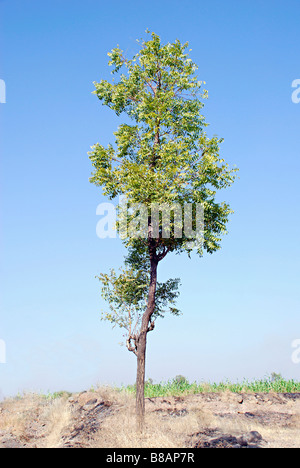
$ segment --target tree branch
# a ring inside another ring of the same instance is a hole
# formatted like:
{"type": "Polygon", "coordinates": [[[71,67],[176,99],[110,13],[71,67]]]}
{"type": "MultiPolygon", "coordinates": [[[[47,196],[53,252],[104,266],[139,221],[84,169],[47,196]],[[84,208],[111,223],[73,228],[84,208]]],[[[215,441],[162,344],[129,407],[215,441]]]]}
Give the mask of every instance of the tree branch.
{"type": "Polygon", "coordinates": [[[166,248],[165,246],[164,249],[162,253],[158,255],[157,254],[158,261],[161,261],[170,251],[170,247],[166,248]]]}
{"type": "Polygon", "coordinates": [[[155,328],[155,323],[156,322],[152,321],[149,326],[147,330],[147,333],[151,331],[155,328]]]}
{"type": "Polygon", "coordinates": [[[131,334],[126,341],[126,345],[128,350],[132,352],[136,355],[137,355],[137,352],[136,335],[132,336],[131,334]],[[134,346],[131,345],[131,341],[133,340],[134,342],[134,346]]]}

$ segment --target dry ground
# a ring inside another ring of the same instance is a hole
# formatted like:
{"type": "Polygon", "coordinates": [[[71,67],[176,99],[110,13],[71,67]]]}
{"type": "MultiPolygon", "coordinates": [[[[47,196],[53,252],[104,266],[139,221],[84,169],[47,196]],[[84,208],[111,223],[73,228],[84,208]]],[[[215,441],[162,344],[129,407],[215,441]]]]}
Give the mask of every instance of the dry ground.
{"type": "Polygon", "coordinates": [[[54,400],[48,400],[44,397],[35,395],[26,395],[22,398],[6,400],[0,404],[0,448],[91,448],[95,447],[114,448],[152,448],[255,447],[269,448],[273,447],[300,448],[300,394],[256,394],[208,393],[178,397],[155,398],[146,400],[146,426],[143,436],[136,433],[135,426],[135,404],[133,396],[107,388],[100,388],[95,391],[76,394],[71,397],[66,395],[54,400]]]}

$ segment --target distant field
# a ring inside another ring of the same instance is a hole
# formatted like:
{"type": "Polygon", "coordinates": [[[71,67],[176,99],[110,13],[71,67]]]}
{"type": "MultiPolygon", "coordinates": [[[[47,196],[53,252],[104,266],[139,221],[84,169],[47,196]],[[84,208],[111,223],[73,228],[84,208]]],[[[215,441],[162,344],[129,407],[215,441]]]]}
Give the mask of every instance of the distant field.
{"type": "MultiPolygon", "coordinates": [[[[166,382],[158,383],[146,382],[145,387],[145,396],[149,398],[156,397],[172,396],[190,394],[204,393],[213,392],[217,393],[227,391],[235,393],[269,393],[273,392],[278,393],[300,393],[300,382],[292,380],[279,379],[275,380],[269,379],[249,381],[245,380],[235,383],[228,382],[212,383],[189,383],[185,378],[176,378],[166,382]]],[[[125,390],[130,393],[135,393],[135,385],[131,385],[126,387],[122,387],[122,390],[125,390]]]]}

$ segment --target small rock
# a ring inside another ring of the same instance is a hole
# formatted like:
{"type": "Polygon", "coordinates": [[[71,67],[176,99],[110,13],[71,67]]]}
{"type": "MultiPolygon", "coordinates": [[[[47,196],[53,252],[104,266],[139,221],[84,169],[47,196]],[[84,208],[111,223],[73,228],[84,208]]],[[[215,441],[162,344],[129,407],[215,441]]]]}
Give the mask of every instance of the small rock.
{"type": "Polygon", "coordinates": [[[84,429],[84,424],[79,424],[74,427],[74,431],[78,431],[78,432],[84,429]]]}
{"type": "Polygon", "coordinates": [[[237,439],[239,446],[243,447],[247,447],[248,446],[248,442],[246,438],[243,436],[242,436],[237,439]]]}
{"type": "Polygon", "coordinates": [[[239,440],[239,443],[241,443],[241,445],[245,446],[262,441],[262,437],[261,434],[256,431],[252,431],[250,432],[242,435],[239,440]]]}
{"type": "Polygon", "coordinates": [[[90,411],[92,406],[96,405],[98,401],[97,399],[93,399],[91,400],[90,400],[81,408],[85,411],[90,411]]]}
{"type": "Polygon", "coordinates": [[[88,406],[96,404],[98,402],[97,398],[93,399],[92,399],[87,402],[85,406],[88,406]]]}
{"type": "Polygon", "coordinates": [[[252,431],[247,435],[247,439],[248,443],[259,442],[257,441],[262,441],[263,438],[262,437],[260,433],[256,431],[252,431]]]}

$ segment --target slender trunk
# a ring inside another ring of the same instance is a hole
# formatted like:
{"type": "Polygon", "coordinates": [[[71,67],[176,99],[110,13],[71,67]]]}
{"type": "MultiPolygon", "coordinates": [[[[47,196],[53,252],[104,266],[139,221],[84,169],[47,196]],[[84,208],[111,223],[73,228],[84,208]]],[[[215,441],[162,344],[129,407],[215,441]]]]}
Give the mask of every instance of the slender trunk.
{"type": "MultiPolygon", "coordinates": [[[[141,328],[137,344],[137,366],[136,389],[136,403],[137,427],[139,432],[143,432],[145,409],[145,399],[144,395],[145,379],[145,366],[146,354],[147,334],[149,330],[149,324],[155,308],[155,297],[157,282],[157,273],[158,259],[156,253],[156,242],[152,239],[153,229],[151,217],[150,215],[148,218],[148,245],[150,261],[150,283],[148,297],[147,307],[142,319],[141,328]]],[[[154,140],[153,158],[149,166],[153,169],[156,164],[156,146],[159,146],[160,142],[160,120],[158,117],[154,140]]],[[[161,86],[160,78],[159,77],[158,86],[159,90],[161,86]]],[[[156,95],[156,90],[154,94],[156,95]]]]}
{"type": "Polygon", "coordinates": [[[155,308],[155,296],[157,281],[157,267],[158,263],[156,259],[151,259],[151,275],[147,307],[142,319],[141,331],[138,338],[137,355],[137,366],[136,389],[136,402],[137,424],[139,433],[143,431],[145,411],[144,386],[145,384],[145,369],[146,347],[148,329],[150,320],[155,308]]]}
{"type": "Polygon", "coordinates": [[[147,333],[141,333],[139,340],[137,354],[137,365],[136,388],[136,408],[137,424],[137,428],[139,432],[143,432],[144,421],[145,409],[144,390],[145,380],[145,365],[146,349],[146,345],[147,333]]]}

